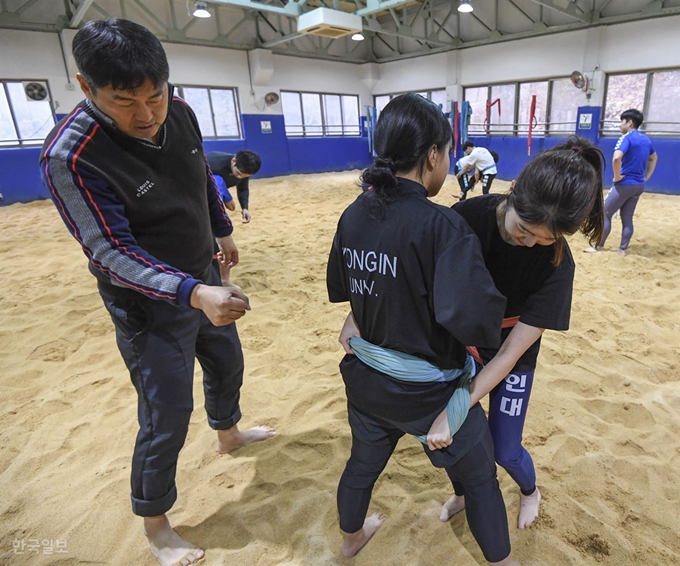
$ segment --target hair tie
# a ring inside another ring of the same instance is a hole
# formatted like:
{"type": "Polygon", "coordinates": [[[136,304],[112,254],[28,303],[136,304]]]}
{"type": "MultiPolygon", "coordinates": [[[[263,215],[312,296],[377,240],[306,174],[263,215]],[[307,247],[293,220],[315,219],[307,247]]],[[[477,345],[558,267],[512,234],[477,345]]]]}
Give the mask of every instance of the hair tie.
{"type": "Polygon", "coordinates": [[[581,153],[582,149],[581,147],[577,146],[573,146],[572,145],[571,150],[579,154],[581,153]]]}

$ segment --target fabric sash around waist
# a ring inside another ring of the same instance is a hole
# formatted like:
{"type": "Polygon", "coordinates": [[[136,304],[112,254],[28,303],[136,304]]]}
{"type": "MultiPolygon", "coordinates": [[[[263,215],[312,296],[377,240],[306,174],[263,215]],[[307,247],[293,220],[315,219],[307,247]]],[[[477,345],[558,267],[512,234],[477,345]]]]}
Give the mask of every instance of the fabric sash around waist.
{"type": "MultiPolygon", "coordinates": [[[[370,367],[387,375],[398,381],[416,383],[452,382],[459,379],[460,383],[447,405],[447,419],[452,437],[459,430],[466,418],[470,407],[470,384],[476,372],[476,368],[472,356],[468,355],[464,367],[460,369],[441,369],[418,357],[395,350],[380,347],[357,337],[352,337],[349,341],[352,350],[358,359],[370,367]]],[[[417,435],[414,437],[423,444],[427,444],[427,435],[417,435]]]]}

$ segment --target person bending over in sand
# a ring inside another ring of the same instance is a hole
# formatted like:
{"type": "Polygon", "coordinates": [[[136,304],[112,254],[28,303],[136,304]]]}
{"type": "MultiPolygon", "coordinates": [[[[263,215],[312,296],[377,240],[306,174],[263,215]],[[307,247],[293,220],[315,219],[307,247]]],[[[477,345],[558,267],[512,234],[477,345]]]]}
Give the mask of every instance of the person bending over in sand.
{"type": "MultiPolygon", "coordinates": [[[[473,381],[470,403],[476,403],[488,393],[490,397],[488,417],[494,444],[496,462],[506,470],[521,489],[518,528],[527,528],[537,518],[541,496],[536,484],[536,473],[531,456],[522,445],[522,437],[542,334],[545,329],[567,330],[569,325],[574,273],[574,262],[565,237],[579,230],[595,242],[601,237],[604,224],[604,210],[602,198],[602,174],[604,159],[600,151],[584,139],[575,137],[538,156],[525,167],[506,195],[488,195],[455,204],[452,208],[465,219],[480,240],[485,262],[497,288],[507,298],[501,348],[479,347],[479,353],[486,366],[473,381]]],[[[440,518],[445,521],[466,506],[469,498],[464,485],[454,481],[455,495],[444,504],[440,518]]],[[[447,446],[452,440],[445,424],[445,415],[439,415],[430,433],[437,437],[436,446],[447,446]]]]}
{"type": "MultiPolygon", "coordinates": [[[[421,442],[438,414],[453,401],[458,384],[467,382],[474,371],[474,361],[466,354],[465,345],[479,344],[497,348],[505,303],[484,266],[478,239],[458,214],[427,199],[438,194],[449,170],[452,133],[450,124],[438,106],[414,93],[395,97],[380,114],[374,136],[378,157],[361,178],[370,187],[344,212],[338,224],[328,263],[327,284],[330,302],[350,302],[351,310],[339,339],[347,353],[340,364],[348,401],[348,418],[352,433],[352,451],[339,483],[337,499],[343,541],[341,553],[353,557],[379,529],[385,518],[377,513],[367,517],[373,487],[403,434],[421,435],[421,442]],[[429,374],[424,382],[413,381],[422,374],[429,374]]],[[[438,449],[424,443],[424,448],[434,466],[444,468],[450,479],[464,485],[468,499],[466,511],[470,528],[489,564],[517,565],[512,559],[506,511],[496,474],[491,436],[483,409],[477,402],[470,408],[467,396],[452,445],[438,449]]]]}
{"type": "Polygon", "coordinates": [[[193,406],[192,390],[195,356],[204,370],[205,405],[209,424],[217,433],[220,454],[275,435],[274,430],[265,426],[239,431],[239,395],[243,374],[243,354],[234,322],[250,310],[248,298],[235,286],[221,284],[219,272],[211,266],[215,241],[224,255],[223,272],[238,262],[238,250],[232,238],[233,226],[222,205],[203,152],[201,135],[196,117],[184,101],[173,96],[166,55],[159,41],[149,30],[128,20],[88,21],[74,37],[73,52],[79,71],[77,78],[86,98],[51,131],[42,149],[40,163],[42,179],[70,232],[81,244],[103,300],[115,326],[117,343],[138,395],[139,429],[131,465],[132,512],[144,518],[144,529],[152,552],[161,565],[192,564],[203,558],[204,552],[178,536],[165,516],[177,499],[175,480],[178,455],[185,442],[193,406]]]}

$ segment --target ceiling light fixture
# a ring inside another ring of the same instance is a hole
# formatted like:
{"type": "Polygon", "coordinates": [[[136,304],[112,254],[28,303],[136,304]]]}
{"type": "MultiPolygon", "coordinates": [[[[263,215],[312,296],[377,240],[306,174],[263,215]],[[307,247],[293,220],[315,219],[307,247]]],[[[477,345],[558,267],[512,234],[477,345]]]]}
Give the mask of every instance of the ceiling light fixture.
{"type": "Polygon", "coordinates": [[[211,14],[207,8],[207,4],[205,1],[195,0],[194,3],[194,9],[193,16],[199,18],[210,18],[211,14]]]}
{"type": "Polygon", "coordinates": [[[459,12],[464,13],[468,13],[472,12],[474,8],[473,7],[470,0],[460,0],[460,3],[457,9],[459,12]]]}
{"type": "Polygon", "coordinates": [[[355,41],[361,41],[365,39],[363,35],[360,33],[356,33],[352,35],[351,39],[355,41]]]}

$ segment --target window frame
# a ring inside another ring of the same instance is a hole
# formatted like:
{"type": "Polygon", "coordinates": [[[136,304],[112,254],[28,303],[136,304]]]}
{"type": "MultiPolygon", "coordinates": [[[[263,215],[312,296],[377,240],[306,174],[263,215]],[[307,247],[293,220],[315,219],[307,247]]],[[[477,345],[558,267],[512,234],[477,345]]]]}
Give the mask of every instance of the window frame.
{"type": "Polygon", "coordinates": [[[11,79],[0,79],[0,88],[3,90],[12,122],[13,129],[17,137],[13,139],[5,140],[0,140],[0,149],[6,148],[27,147],[34,147],[42,145],[47,136],[39,138],[22,139],[19,127],[19,123],[10,94],[7,83],[16,83],[21,84],[23,89],[23,83],[32,82],[44,83],[47,87],[48,99],[44,102],[48,103],[52,120],[52,127],[57,124],[55,108],[49,82],[47,79],[25,78],[13,78],[11,79]]]}
{"type": "Polygon", "coordinates": [[[553,87],[554,81],[569,79],[569,76],[554,76],[546,78],[526,79],[493,83],[472,84],[463,86],[463,100],[466,101],[466,93],[468,89],[474,89],[487,88],[487,100],[491,100],[491,91],[492,87],[510,85],[514,85],[515,89],[515,97],[513,123],[505,126],[509,130],[502,132],[494,132],[488,123],[484,128],[484,120],[480,123],[475,122],[474,124],[480,131],[471,132],[470,136],[521,137],[525,137],[529,134],[526,132],[519,132],[520,127],[518,123],[520,102],[520,88],[521,84],[546,82],[548,86],[547,90],[546,111],[546,120],[539,132],[534,130],[531,136],[538,137],[568,137],[576,133],[576,120],[574,123],[573,131],[564,130],[560,131],[552,131],[550,130],[553,101],[553,87]]]}
{"type": "Polygon", "coordinates": [[[606,73],[605,77],[601,116],[598,131],[598,136],[608,138],[616,138],[621,136],[620,131],[609,131],[605,130],[605,123],[614,123],[618,125],[619,120],[605,120],[607,104],[607,99],[609,91],[610,77],[630,75],[646,75],[645,84],[643,106],[641,110],[645,118],[640,130],[647,135],[664,138],[680,138],[680,132],[656,131],[657,130],[647,128],[647,123],[646,118],[649,114],[649,108],[655,73],[660,73],[672,71],[680,72],[680,67],[663,67],[661,68],[639,69],[606,73]]]}
{"type": "Polygon", "coordinates": [[[302,124],[286,124],[285,111],[283,115],[285,131],[286,137],[297,138],[321,138],[336,137],[340,138],[345,137],[361,137],[362,133],[361,128],[361,115],[360,98],[358,94],[348,93],[326,92],[302,90],[298,91],[293,90],[281,89],[281,97],[283,98],[283,93],[297,95],[300,109],[300,113],[302,124]],[[304,106],[302,103],[302,94],[315,95],[318,97],[321,123],[320,125],[309,125],[304,123],[305,119],[304,106]],[[340,110],[340,118],[341,124],[336,124],[328,125],[326,122],[327,109],[325,103],[325,96],[335,96],[339,97],[340,110]],[[350,96],[356,98],[356,104],[358,124],[345,124],[345,116],[343,102],[344,96],[350,96]],[[327,128],[338,128],[339,125],[342,129],[342,133],[329,133],[327,128]],[[302,129],[300,133],[288,133],[287,127],[302,129]],[[320,133],[312,132],[307,132],[307,128],[320,128],[320,133]],[[356,127],[356,133],[346,133],[346,129],[356,127]]]}
{"type": "MultiPolygon", "coordinates": [[[[377,109],[377,97],[383,97],[388,96],[390,101],[397,96],[411,93],[420,94],[424,92],[428,93],[426,99],[432,101],[432,93],[442,91],[446,94],[446,87],[442,88],[438,88],[419,90],[399,92],[395,93],[389,93],[373,94],[373,106],[377,109]]],[[[442,111],[447,113],[448,109],[443,106],[442,111]]]]}
{"type": "Polygon", "coordinates": [[[212,124],[215,132],[215,136],[206,135],[201,131],[202,139],[244,139],[242,121],[242,117],[238,87],[220,86],[189,84],[173,84],[177,93],[182,99],[187,100],[184,96],[184,88],[197,89],[206,89],[208,96],[208,100],[210,108],[212,124]],[[215,115],[212,97],[211,90],[225,90],[232,91],[234,99],[234,106],[236,122],[238,132],[237,136],[217,135],[217,124],[215,120],[215,115]]]}

